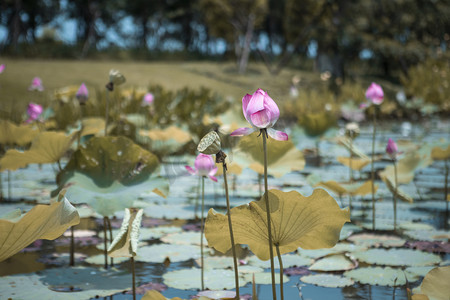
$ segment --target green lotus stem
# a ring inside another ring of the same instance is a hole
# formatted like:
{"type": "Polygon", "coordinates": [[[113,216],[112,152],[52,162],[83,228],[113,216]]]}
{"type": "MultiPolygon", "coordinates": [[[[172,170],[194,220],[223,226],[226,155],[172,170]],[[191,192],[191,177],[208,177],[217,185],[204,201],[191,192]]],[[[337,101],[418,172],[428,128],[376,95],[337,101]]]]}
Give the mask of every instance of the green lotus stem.
{"type": "Polygon", "coordinates": [[[375,185],[374,180],[375,182],[374,162],[375,145],[376,127],[376,111],[374,106],[373,119],[373,128],[372,143],[371,164],[371,182],[372,202],[372,230],[375,230],[375,185]]]}
{"type": "Polygon", "coordinates": [[[231,244],[233,256],[234,269],[235,275],[236,295],[236,299],[240,299],[239,290],[239,285],[238,268],[236,251],[232,226],[230,207],[229,194],[228,190],[227,175],[227,169],[226,164],[224,159],[222,163],[224,181],[226,198],[227,208],[228,223],[229,227],[231,244]]]}
{"type": "Polygon", "coordinates": [[[448,179],[449,171],[448,160],[449,159],[445,160],[445,177],[444,196],[444,200],[446,203],[445,223],[445,228],[448,229],[449,208],[449,201],[447,201],[448,193],[448,179]]]}
{"type": "Polygon", "coordinates": [[[106,99],[105,116],[105,124],[104,135],[107,136],[107,131],[109,115],[109,91],[107,88],[106,93],[106,99]]]}
{"type": "Polygon", "coordinates": [[[12,193],[11,178],[11,171],[9,170],[7,171],[8,177],[8,199],[11,200],[12,198],[12,193]]]}
{"type": "Polygon", "coordinates": [[[262,175],[260,174],[258,174],[258,180],[259,192],[260,196],[259,196],[261,199],[262,195],[262,175]]]}
{"type": "MultiPolygon", "coordinates": [[[[353,139],[354,138],[350,137],[350,155],[349,160],[350,178],[350,184],[353,184],[353,171],[352,167],[353,153],[353,139]]],[[[350,192],[349,195],[349,204],[350,214],[351,216],[352,204],[352,196],[350,192]]]]}
{"type": "MultiPolygon", "coordinates": [[[[110,243],[112,243],[113,239],[112,232],[112,228],[110,220],[108,216],[107,215],[106,220],[108,227],[110,243]]],[[[111,267],[114,266],[114,262],[112,257],[110,257],[110,263],[111,267]]]]}
{"type": "Polygon", "coordinates": [[[103,222],[104,238],[104,268],[106,269],[108,268],[107,251],[107,220],[106,222],[107,217],[106,216],[103,218],[103,222]]]}
{"type": "Polygon", "coordinates": [[[3,191],[2,178],[2,174],[0,171],[0,201],[3,201],[3,191]]]}
{"type": "Polygon", "coordinates": [[[59,159],[57,162],[57,163],[59,171],[62,171],[62,167],[59,159]]]}
{"type": "Polygon", "coordinates": [[[74,240],[74,226],[71,226],[70,231],[71,229],[71,233],[70,248],[70,266],[74,266],[75,262],[74,261],[74,247],[75,249],[74,240]]]}
{"type": "Polygon", "coordinates": [[[266,210],[267,214],[268,234],[268,238],[270,258],[271,270],[272,286],[273,300],[276,300],[276,290],[275,277],[274,266],[273,245],[272,241],[271,222],[270,207],[269,203],[268,194],[268,190],[267,167],[268,163],[267,152],[267,132],[265,129],[261,129],[261,134],[263,138],[264,165],[264,182],[265,192],[264,194],[265,198],[266,210]]]}
{"type": "Polygon", "coordinates": [[[283,279],[283,275],[284,271],[283,267],[282,258],[280,253],[279,246],[278,244],[275,244],[279,263],[280,267],[280,299],[283,300],[284,300],[284,296],[283,279]]]}
{"type": "Polygon", "coordinates": [[[394,219],[394,231],[396,231],[396,227],[397,209],[397,192],[398,186],[397,169],[396,162],[397,161],[393,160],[394,167],[395,185],[394,193],[393,197],[394,219]]]}
{"type": "Polygon", "coordinates": [[[201,181],[202,179],[202,192],[201,211],[201,237],[200,241],[201,249],[201,289],[202,291],[205,290],[204,285],[204,259],[203,246],[204,226],[204,178],[206,177],[202,176],[201,181]]]}
{"type": "Polygon", "coordinates": [[[133,255],[130,259],[132,272],[132,286],[133,296],[133,300],[136,300],[136,292],[135,275],[135,263],[133,255]]]}

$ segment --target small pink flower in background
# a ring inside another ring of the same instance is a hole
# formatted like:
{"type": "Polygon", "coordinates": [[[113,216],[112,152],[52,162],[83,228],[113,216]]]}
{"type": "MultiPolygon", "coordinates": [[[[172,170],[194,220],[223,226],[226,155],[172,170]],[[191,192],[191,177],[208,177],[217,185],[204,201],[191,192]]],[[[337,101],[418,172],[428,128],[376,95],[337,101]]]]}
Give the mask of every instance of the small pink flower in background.
{"type": "Polygon", "coordinates": [[[217,182],[217,178],[213,176],[216,174],[216,173],[218,169],[215,165],[214,161],[211,155],[208,155],[201,153],[196,157],[194,164],[195,167],[195,171],[192,167],[188,166],[185,166],[187,171],[191,174],[195,175],[208,177],[212,180],[216,182],[217,182]]]}
{"type": "Polygon", "coordinates": [[[365,94],[366,98],[372,102],[374,104],[379,105],[383,102],[384,94],[383,90],[380,85],[376,84],[377,83],[372,83],[367,90],[365,94]]]}
{"type": "Polygon", "coordinates": [[[30,102],[27,108],[27,113],[29,117],[29,119],[25,122],[28,123],[37,120],[42,113],[43,112],[43,108],[41,105],[30,102]]]}
{"type": "Polygon", "coordinates": [[[35,90],[43,92],[44,88],[42,84],[42,80],[38,77],[34,77],[31,84],[28,89],[29,91],[33,91],[35,90]]]}
{"type": "Polygon", "coordinates": [[[4,71],[6,67],[5,64],[1,64],[0,67],[0,74],[4,71]]]}
{"type": "Polygon", "coordinates": [[[395,160],[397,156],[397,154],[399,154],[397,145],[393,139],[389,138],[386,148],[386,152],[390,157],[391,159],[395,160]]]}
{"type": "Polygon", "coordinates": [[[142,106],[147,106],[152,104],[154,100],[154,95],[151,93],[146,93],[143,98],[142,102],[142,106]]]}
{"type": "Polygon", "coordinates": [[[278,120],[280,113],[278,107],[274,101],[266,92],[261,89],[259,89],[252,95],[247,94],[242,100],[243,114],[246,119],[252,126],[252,128],[240,128],[232,132],[230,136],[241,136],[250,134],[261,129],[266,129],[269,136],[277,140],[283,141],[288,140],[288,135],[283,132],[275,130],[272,127],[278,120]]]}
{"type": "Polygon", "coordinates": [[[89,95],[88,90],[85,84],[83,83],[82,83],[79,88],[76,94],[76,97],[80,104],[84,104],[87,102],[89,95]]]}

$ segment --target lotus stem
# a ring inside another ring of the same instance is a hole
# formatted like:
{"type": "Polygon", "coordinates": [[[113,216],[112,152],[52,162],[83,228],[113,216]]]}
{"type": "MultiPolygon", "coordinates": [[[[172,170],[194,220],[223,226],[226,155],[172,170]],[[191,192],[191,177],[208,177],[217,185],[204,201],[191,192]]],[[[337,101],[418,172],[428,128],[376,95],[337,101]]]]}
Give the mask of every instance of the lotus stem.
{"type": "MultiPolygon", "coordinates": [[[[350,184],[353,184],[353,171],[352,167],[353,153],[353,139],[354,138],[350,137],[350,154],[349,158],[350,180],[350,184]]],[[[353,194],[349,193],[349,202],[350,214],[351,216],[352,204],[352,195],[353,194]]]]}
{"type": "Polygon", "coordinates": [[[11,177],[11,171],[9,170],[7,171],[8,177],[8,198],[11,202],[12,196],[12,192],[11,177]]]}
{"type": "Polygon", "coordinates": [[[396,223],[397,215],[397,194],[398,184],[397,167],[396,162],[397,161],[393,160],[394,167],[395,185],[394,193],[393,198],[394,217],[394,232],[396,231],[396,227],[397,221],[396,223]]]}
{"type": "Polygon", "coordinates": [[[224,159],[222,162],[225,189],[227,208],[228,223],[229,227],[231,244],[233,256],[234,269],[235,275],[236,295],[236,299],[240,299],[239,290],[239,285],[238,268],[236,251],[232,226],[231,216],[230,205],[228,188],[227,177],[227,167],[224,159]]]}
{"type": "MultiPolygon", "coordinates": [[[[109,240],[111,244],[113,240],[112,232],[112,228],[110,220],[108,216],[107,215],[106,219],[108,227],[109,235],[109,240]]],[[[114,260],[111,256],[110,259],[110,264],[112,268],[114,265],[114,260]]]]}
{"type": "Polygon", "coordinates": [[[280,299],[283,300],[284,300],[284,296],[283,279],[283,275],[284,271],[283,267],[282,258],[280,253],[279,246],[278,244],[275,244],[279,263],[280,267],[280,299]]]}
{"type": "Polygon", "coordinates": [[[104,238],[104,268],[106,269],[108,268],[107,251],[107,220],[106,222],[107,217],[106,216],[103,218],[103,222],[104,238]]]}
{"type": "Polygon", "coordinates": [[[104,132],[105,138],[107,135],[107,131],[109,115],[109,91],[107,88],[106,93],[106,99],[105,116],[105,127],[104,132]]]}
{"type": "Polygon", "coordinates": [[[75,265],[74,256],[74,250],[75,246],[74,239],[74,226],[71,226],[70,230],[71,230],[70,248],[70,266],[74,266],[75,265]]]}
{"type": "Polygon", "coordinates": [[[448,179],[449,171],[448,160],[449,159],[445,160],[445,177],[444,196],[444,200],[446,203],[445,223],[445,228],[448,229],[449,208],[449,201],[447,200],[448,194],[448,179]]]}
{"type": "Polygon", "coordinates": [[[201,211],[201,237],[200,241],[201,249],[201,289],[202,291],[205,290],[204,285],[204,259],[203,246],[204,226],[204,178],[205,178],[203,175],[201,180],[202,182],[202,192],[201,211]]]}
{"type": "Polygon", "coordinates": [[[3,191],[2,178],[2,174],[0,171],[0,202],[3,201],[3,191]]]}
{"type": "Polygon", "coordinates": [[[374,181],[375,181],[374,160],[375,146],[376,126],[376,110],[374,106],[373,117],[373,128],[372,143],[371,164],[371,182],[372,202],[372,229],[374,232],[375,228],[375,185],[374,181]]]}
{"type": "Polygon", "coordinates": [[[271,222],[270,207],[269,203],[268,192],[267,166],[268,165],[267,150],[267,131],[264,129],[261,130],[263,141],[264,163],[264,180],[265,194],[264,192],[266,208],[267,216],[268,234],[268,238],[270,258],[271,272],[272,286],[273,300],[276,300],[276,290],[275,277],[274,266],[273,245],[272,241],[271,222]]]}
{"type": "Polygon", "coordinates": [[[133,296],[133,300],[136,300],[136,292],[135,275],[135,263],[133,255],[130,259],[132,272],[132,286],[133,296]]]}
{"type": "Polygon", "coordinates": [[[59,171],[62,171],[62,167],[59,159],[57,162],[57,163],[59,171]]]}
{"type": "Polygon", "coordinates": [[[260,174],[258,174],[258,180],[259,192],[260,196],[259,196],[261,199],[262,195],[262,175],[260,174]]]}

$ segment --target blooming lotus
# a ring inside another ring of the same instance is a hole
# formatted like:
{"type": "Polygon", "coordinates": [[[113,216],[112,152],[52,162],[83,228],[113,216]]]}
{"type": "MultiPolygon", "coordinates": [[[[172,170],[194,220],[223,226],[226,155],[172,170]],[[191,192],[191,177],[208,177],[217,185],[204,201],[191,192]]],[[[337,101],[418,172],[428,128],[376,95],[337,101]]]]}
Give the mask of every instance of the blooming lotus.
{"type": "Polygon", "coordinates": [[[33,103],[29,103],[29,104],[27,108],[27,114],[29,115],[29,119],[25,122],[29,123],[38,119],[41,114],[42,114],[43,110],[42,106],[38,104],[33,103]]]}
{"type": "Polygon", "coordinates": [[[80,104],[84,104],[87,102],[89,94],[88,95],[88,90],[85,84],[83,83],[82,83],[79,88],[76,94],[76,97],[80,104]]]}
{"type": "Polygon", "coordinates": [[[38,77],[34,77],[31,84],[28,89],[30,91],[35,91],[35,90],[43,92],[44,88],[42,84],[42,80],[38,77]]]}
{"type": "Polygon", "coordinates": [[[216,174],[216,173],[218,169],[215,165],[214,160],[213,160],[212,156],[201,153],[196,157],[194,164],[195,168],[194,170],[191,166],[186,166],[186,170],[191,174],[195,175],[208,177],[212,180],[216,182],[217,182],[217,178],[213,176],[216,174]]]}
{"type": "Polygon", "coordinates": [[[397,145],[395,142],[392,138],[389,138],[386,148],[386,152],[390,157],[391,159],[395,160],[397,156],[398,152],[399,154],[397,145]]]}
{"type": "Polygon", "coordinates": [[[251,134],[253,132],[263,129],[267,129],[268,135],[274,139],[282,141],[288,140],[288,135],[283,132],[275,130],[272,128],[279,118],[280,113],[278,107],[273,99],[266,92],[259,88],[252,96],[248,94],[242,98],[242,104],[244,117],[252,126],[252,128],[240,128],[232,132],[230,136],[242,136],[251,134]]]}
{"type": "Polygon", "coordinates": [[[6,67],[5,64],[1,64],[0,67],[0,74],[4,71],[6,67]]]}
{"type": "Polygon", "coordinates": [[[147,106],[152,104],[154,100],[154,95],[151,93],[146,93],[143,98],[142,102],[142,106],[147,106]]]}
{"type": "Polygon", "coordinates": [[[364,103],[360,105],[360,108],[365,108],[369,106],[371,104],[380,105],[383,101],[384,97],[384,93],[382,88],[381,86],[377,84],[372,82],[372,83],[366,91],[365,95],[367,100],[368,100],[368,103],[364,103]]]}

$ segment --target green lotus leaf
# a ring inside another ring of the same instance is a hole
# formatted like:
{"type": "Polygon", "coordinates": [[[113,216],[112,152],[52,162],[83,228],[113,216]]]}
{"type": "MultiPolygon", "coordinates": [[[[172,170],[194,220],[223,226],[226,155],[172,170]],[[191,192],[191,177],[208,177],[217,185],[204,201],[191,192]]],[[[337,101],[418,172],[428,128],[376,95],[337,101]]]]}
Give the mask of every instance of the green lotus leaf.
{"type": "MultiPolygon", "coordinates": [[[[264,272],[262,273],[254,273],[244,274],[244,277],[247,282],[252,282],[254,275],[255,280],[255,284],[270,284],[272,283],[271,274],[270,272],[264,272]]],[[[280,275],[279,273],[275,273],[275,282],[276,284],[280,284],[280,275]]],[[[283,274],[283,283],[285,283],[289,281],[291,279],[287,276],[283,274]]]]}
{"type": "Polygon", "coordinates": [[[434,230],[434,227],[431,225],[426,223],[414,222],[404,222],[399,225],[400,228],[404,230],[410,231],[417,230],[434,230]]]}
{"type": "MultiPolygon", "coordinates": [[[[165,243],[171,244],[184,245],[200,245],[201,236],[200,232],[196,232],[190,231],[189,232],[185,232],[173,233],[167,235],[161,238],[161,241],[165,243]]],[[[203,236],[203,241],[205,245],[207,244],[207,240],[203,236]]]]}
{"type": "MultiPolygon", "coordinates": [[[[90,256],[83,261],[86,262],[86,263],[96,265],[104,265],[105,260],[104,255],[105,254],[100,254],[96,255],[90,256]]],[[[119,264],[130,260],[129,259],[128,257],[117,257],[115,258],[114,259],[114,264],[119,264]]]]}
{"type": "Polygon", "coordinates": [[[156,156],[137,145],[131,140],[125,137],[119,136],[109,136],[105,137],[94,137],[90,139],[74,153],[64,169],[58,175],[58,181],[59,185],[67,183],[76,171],[90,177],[98,187],[105,188],[111,186],[114,182],[118,182],[125,186],[131,186],[144,181],[158,170],[159,162],[156,156]]]}
{"type": "Polygon", "coordinates": [[[414,199],[400,188],[400,187],[397,186],[397,190],[395,187],[395,179],[389,176],[380,175],[381,178],[393,195],[395,193],[397,198],[405,202],[413,203],[414,201],[414,199]]]}
{"type": "Polygon", "coordinates": [[[407,241],[396,236],[388,235],[381,235],[369,233],[362,233],[360,234],[356,234],[349,237],[348,240],[356,244],[357,245],[361,245],[367,247],[402,247],[405,243],[407,241]]]}
{"type": "Polygon", "coordinates": [[[357,267],[357,263],[356,263],[343,254],[335,254],[323,258],[317,261],[309,267],[310,270],[317,271],[345,271],[353,269],[357,267]]]}
{"type": "Polygon", "coordinates": [[[97,118],[93,117],[91,118],[83,118],[82,123],[82,127],[81,136],[96,135],[103,135],[104,133],[105,122],[104,118],[97,118]]]}
{"type": "MultiPolygon", "coordinates": [[[[268,195],[271,211],[273,246],[278,245],[281,254],[287,253],[296,250],[299,246],[305,249],[312,249],[332,247],[338,242],[341,229],[344,223],[350,221],[349,209],[341,209],[334,199],[324,190],[316,189],[311,196],[305,197],[296,191],[284,192],[277,190],[269,190],[268,195]]],[[[230,210],[233,226],[235,244],[248,244],[253,253],[263,260],[268,260],[269,256],[265,200],[263,195],[260,201],[255,201],[234,208],[230,210]]],[[[227,217],[210,209],[205,223],[205,233],[209,246],[214,248],[223,253],[231,248],[229,237],[228,222],[227,217]]]]}
{"type": "MultiPolygon", "coordinates": [[[[283,268],[287,268],[297,266],[297,267],[302,266],[308,266],[312,264],[313,260],[307,257],[304,257],[300,255],[294,254],[285,254],[281,256],[282,258],[283,268]]],[[[263,261],[259,259],[259,258],[255,256],[251,256],[248,260],[248,264],[254,266],[262,268],[270,268],[270,261],[263,261]]],[[[278,258],[274,258],[274,267],[275,269],[279,269],[279,263],[278,258]]]]}
{"type": "MultiPolygon", "coordinates": [[[[303,169],[305,165],[305,161],[302,152],[296,148],[294,144],[290,141],[279,141],[269,138],[267,141],[268,170],[269,174],[276,177],[280,177],[292,171],[299,171],[303,169]]],[[[237,146],[238,150],[233,153],[233,161],[235,160],[242,166],[248,166],[253,170],[260,174],[264,174],[264,157],[262,141],[262,137],[257,138],[259,133],[256,132],[241,138],[237,146]]]]}
{"type": "MultiPolygon", "coordinates": [[[[398,184],[408,184],[414,179],[415,171],[422,168],[426,167],[432,163],[431,159],[429,155],[420,153],[419,151],[416,151],[405,154],[404,157],[397,162],[397,180],[398,184]]],[[[389,178],[389,181],[394,183],[395,181],[394,165],[390,164],[381,172],[379,172],[380,177],[385,178],[389,178]]]]}
{"type": "Polygon", "coordinates": [[[405,269],[405,271],[420,277],[424,277],[430,271],[436,267],[434,266],[420,266],[418,267],[409,267],[405,269]]]}
{"type": "Polygon", "coordinates": [[[336,119],[330,113],[323,111],[325,112],[314,113],[310,113],[304,114],[300,120],[299,119],[299,124],[305,129],[305,133],[309,136],[313,137],[320,136],[326,132],[330,128],[335,125],[336,119]]]}
{"type": "Polygon", "coordinates": [[[350,244],[351,243],[339,243],[334,246],[334,247],[326,249],[306,250],[300,248],[298,249],[299,253],[299,254],[315,259],[326,256],[336,254],[340,254],[349,252],[362,251],[368,248],[366,246],[350,244]]]}
{"type": "Polygon", "coordinates": [[[300,279],[301,281],[309,284],[313,284],[318,286],[334,288],[350,286],[354,285],[354,281],[348,278],[342,277],[343,276],[324,274],[320,274],[318,275],[312,275],[302,276],[300,279]]]}
{"type": "Polygon", "coordinates": [[[0,261],[2,261],[18,252],[36,240],[41,239],[53,240],[60,236],[71,226],[79,224],[80,219],[77,211],[64,196],[61,195],[58,200],[50,205],[37,205],[26,214],[19,217],[16,212],[7,219],[0,219],[0,261]]]}
{"type": "Polygon", "coordinates": [[[441,258],[435,254],[409,249],[371,249],[363,251],[351,253],[352,257],[364,262],[371,264],[394,266],[423,266],[439,264],[441,262],[441,258]]]}
{"type": "MultiPolygon", "coordinates": [[[[146,246],[139,248],[138,254],[135,260],[137,261],[157,263],[162,263],[168,258],[172,262],[176,262],[187,261],[187,260],[200,258],[200,247],[195,245],[184,245],[181,248],[180,245],[164,244],[156,244],[154,245],[146,246]]],[[[209,254],[205,251],[204,256],[209,254]]]]}
{"type": "Polygon", "coordinates": [[[40,132],[33,140],[30,149],[24,152],[14,149],[9,149],[0,160],[0,171],[9,170],[16,170],[25,167],[29,164],[41,164],[58,162],[65,154],[72,144],[76,136],[75,133],[69,136],[62,132],[40,132]]]}
{"type": "Polygon", "coordinates": [[[344,272],[344,276],[352,279],[362,284],[378,285],[383,286],[400,286],[406,284],[405,276],[409,282],[413,282],[418,280],[419,276],[406,272],[401,269],[396,269],[389,267],[367,267],[363,268],[359,268],[352,270],[344,272]]]}
{"type": "Polygon", "coordinates": [[[15,146],[15,145],[20,146],[24,146],[32,142],[32,141],[39,133],[38,129],[34,129],[31,125],[17,125],[7,120],[0,120],[0,145],[15,146]]]}
{"type": "Polygon", "coordinates": [[[354,170],[359,171],[369,164],[370,164],[371,160],[370,159],[362,158],[352,158],[339,156],[338,158],[337,156],[337,161],[350,168],[350,167],[354,170]]]}
{"type": "Polygon", "coordinates": [[[449,298],[450,292],[449,277],[450,279],[450,265],[445,267],[439,267],[435,268],[428,273],[423,280],[420,286],[421,293],[425,294],[430,300],[446,300],[449,298]]]}
{"type": "Polygon", "coordinates": [[[404,232],[405,235],[411,238],[416,240],[427,241],[442,241],[446,242],[450,241],[450,230],[438,230],[434,229],[430,230],[426,229],[427,230],[408,230],[404,232]]]}
{"type": "Polygon", "coordinates": [[[180,204],[158,204],[160,205],[155,204],[151,204],[144,209],[144,214],[149,217],[155,218],[174,219],[181,219],[186,220],[195,219],[196,215],[194,205],[180,204]]]}
{"type": "MultiPolygon", "coordinates": [[[[372,193],[372,182],[371,180],[361,183],[346,184],[342,184],[332,180],[324,182],[318,182],[315,186],[321,186],[332,191],[338,195],[348,195],[357,196],[355,195],[363,196],[372,193]]],[[[378,185],[375,183],[375,194],[378,189],[378,185]]]]}
{"type": "Polygon", "coordinates": [[[139,232],[141,224],[143,212],[143,209],[125,209],[125,213],[123,221],[119,232],[111,243],[109,247],[107,252],[110,257],[132,257],[136,256],[138,246],[139,238],[139,232]]]}
{"type": "MultiPolygon", "coordinates": [[[[201,284],[200,280],[201,276],[201,269],[195,268],[185,269],[167,272],[163,276],[163,282],[169,287],[185,290],[192,289],[196,289],[200,288],[201,284]]],[[[230,270],[216,269],[204,269],[204,282],[205,288],[213,290],[227,289],[231,289],[235,288],[235,282],[234,271],[230,270]]],[[[241,273],[239,280],[239,286],[245,286],[249,281],[245,280],[241,273]]]]}
{"type": "Polygon", "coordinates": [[[41,271],[37,274],[35,273],[0,277],[0,299],[33,299],[46,300],[63,299],[74,300],[96,298],[104,297],[118,293],[130,288],[131,286],[129,275],[119,271],[111,270],[106,271],[101,269],[88,267],[77,267],[71,268],[66,267],[62,268],[54,268],[41,271]],[[73,290],[77,292],[67,292],[73,290]]]}
{"type": "Polygon", "coordinates": [[[340,238],[340,240],[345,240],[349,237],[354,233],[362,231],[363,229],[359,226],[352,223],[345,223],[341,231],[340,238]]]}

